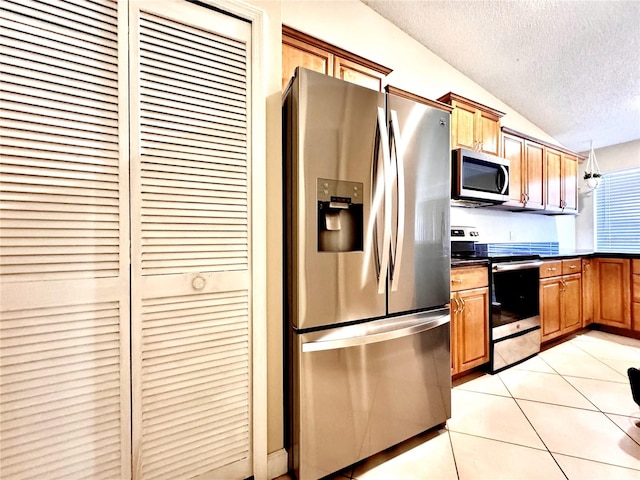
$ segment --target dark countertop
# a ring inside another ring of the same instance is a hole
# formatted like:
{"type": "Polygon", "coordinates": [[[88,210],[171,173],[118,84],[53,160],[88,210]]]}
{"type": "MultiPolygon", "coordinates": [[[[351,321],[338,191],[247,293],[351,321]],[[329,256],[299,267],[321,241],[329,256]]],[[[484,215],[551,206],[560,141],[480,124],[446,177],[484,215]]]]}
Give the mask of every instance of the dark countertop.
{"type": "Polygon", "coordinates": [[[489,259],[484,258],[482,259],[469,259],[451,258],[451,267],[455,267],[478,266],[489,266],[489,259]]]}
{"type": "Polygon", "coordinates": [[[589,251],[581,250],[576,251],[566,252],[561,252],[554,254],[544,255],[540,255],[540,259],[547,260],[581,257],[593,258],[597,257],[604,258],[617,258],[636,259],[640,259],[640,254],[620,253],[604,253],[589,251]]]}
{"type": "MultiPolygon", "coordinates": [[[[598,257],[603,258],[613,258],[636,259],[640,259],[640,254],[620,253],[601,253],[588,250],[575,250],[573,251],[564,251],[552,254],[547,254],[533,255],[543,260],[557,260],[580,257],[589,258],[594,258],[598,257]]],[[[482,266],[488,266],[490,262],[489,258],[475,258],[471,259],[457,258],[451,258],[451,267],[482,266]]]]}

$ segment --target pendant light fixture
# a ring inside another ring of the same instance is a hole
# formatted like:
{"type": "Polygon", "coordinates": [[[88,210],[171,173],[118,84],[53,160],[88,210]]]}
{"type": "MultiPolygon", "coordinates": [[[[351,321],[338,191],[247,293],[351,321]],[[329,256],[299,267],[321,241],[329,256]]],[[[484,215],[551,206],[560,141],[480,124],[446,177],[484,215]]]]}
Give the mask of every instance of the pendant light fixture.
{"type": "Polygon", "coordinates": [[[599,184],[600,179],[601,175],[593,147],[593,143],[591,140],[591,146],[585,169],[584,177],[585,183],[587,187],[590,191],[595,189],[599,184]]]}

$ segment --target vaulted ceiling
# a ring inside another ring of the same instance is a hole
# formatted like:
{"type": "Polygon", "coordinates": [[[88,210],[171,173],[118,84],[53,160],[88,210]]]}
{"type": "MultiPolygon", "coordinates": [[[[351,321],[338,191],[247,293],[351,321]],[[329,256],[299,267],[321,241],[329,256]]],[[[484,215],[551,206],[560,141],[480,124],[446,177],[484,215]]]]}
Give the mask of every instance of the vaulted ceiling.
{"type": "Polygon", "coordinates": [[[640,139],[640,0],[361,0],[367,5],[549,134],[564,146],[575,151],[587,151],[592,140],[594,149],[640,139]]]}

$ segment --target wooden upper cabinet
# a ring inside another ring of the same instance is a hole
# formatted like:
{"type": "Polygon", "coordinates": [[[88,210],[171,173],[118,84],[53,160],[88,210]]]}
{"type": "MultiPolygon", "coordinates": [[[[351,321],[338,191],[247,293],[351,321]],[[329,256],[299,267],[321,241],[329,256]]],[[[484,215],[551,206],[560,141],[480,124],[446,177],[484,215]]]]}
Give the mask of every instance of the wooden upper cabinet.
{"type": "Polygon", "coordinates": [[[467,148],[495,155],[500,155],[500,119],[504,113],[491,108],[451,92],[437,99],[439,101],[451,105],[453,109],[451,123],[451,139],[452,149],[459,148],[467,148]]]}
{"type": "Polygon", "coordinates": [[[284,89],[294,73],[296,67],[300,66],[318,72],[329,75],[333,75],[333,55],[326,51],[292,37],[288,37],[283,34],[282,43],[282,85],[284,89]]]}
{"type": "Polygon", "coordinates": [[[283,25],[282,30],[282,87],[285,88],[298,66],[319,72],[375,90],[382,91],[383,85],[383,79],[392,71],[390,69],[323,41],[283,25]]]}
{"type": "Polygon", "coordinates": [[[524,207],[524,203],[526,190],[526,168],[525,161],[524,140],[518,137],[504,133],[502,142],[503,150],[503,157],[509,160],[510,165],[509,184],[510,200],[503,205],[507,206],[513,206],[524,207]]]}
{"type": "Polygon", "coordinates": [[[503,127],[502,132],[502,156],[510,160],[510,191],[511,201],[504,204],[508,208],[518,207],[544,214],[577,213],[578,201],[577,193],[578,189],[578,156],[560,147],[554,147],[525,134],[503,127]]]}
{"type": "Polygon", "coordinates": [[[545,209],[550,212],[577,213],[577,180],[578,160],[576,156],[551,148],[546,148],[546,202],[545,209]]]}
{"type": "Polygon", "coordinates": [[[380,91],[382,88],[382,80],[385,76],[361,64],[338,57],[334,57],[334,67],[333,76],[337,78],[369,88],[380,91]]]}
{"type": "Polygon", "coordinates": [[[546,194],[545,209],[548,211],[562,211],[562,195],[561,166],[562,154],[560,152],[547,147],[545,156],[546,188],[546,194]]]}
{"type": "Polygon", "coordinates": [[[505,203],[503,207],[519,207],[534,210],[544,209],[543,168],[543,147],[540,145],[513,134],[503,133],[502,144],[502,156],[509,160],[510,176],[509,189],[511,201],[505,203]]]}
{"type": "Polygon", "coordinates": [[[525,173],[526,177],[525,186],[525,206],[527,209],[538,210],[544,209],[544,150],[542,145],[525,139],[525,173]]]}
{"type": "Polygon", "coordinates": [[[578,209],[578,158],[573,155],[563,153],[562,158],[562,169],[561,173],[562,183],[562,190],[563,212],[566,213],[577,213],[578,209]]]}

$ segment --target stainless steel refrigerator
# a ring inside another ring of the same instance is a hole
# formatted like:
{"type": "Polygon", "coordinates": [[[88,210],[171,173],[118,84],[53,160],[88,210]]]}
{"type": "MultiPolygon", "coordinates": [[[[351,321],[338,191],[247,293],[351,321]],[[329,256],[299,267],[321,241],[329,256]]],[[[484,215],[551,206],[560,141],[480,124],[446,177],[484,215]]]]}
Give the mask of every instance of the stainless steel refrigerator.
{"type": "Polygon", "coordinates": [[[284,94],[283,107],[285,278],[285,332],[286,440],[291,470],[302,480],[323,477],[442,423],[450,417],[450,276],[450,114],[446,111],[379,92],[299,68],[284,94]]]}

